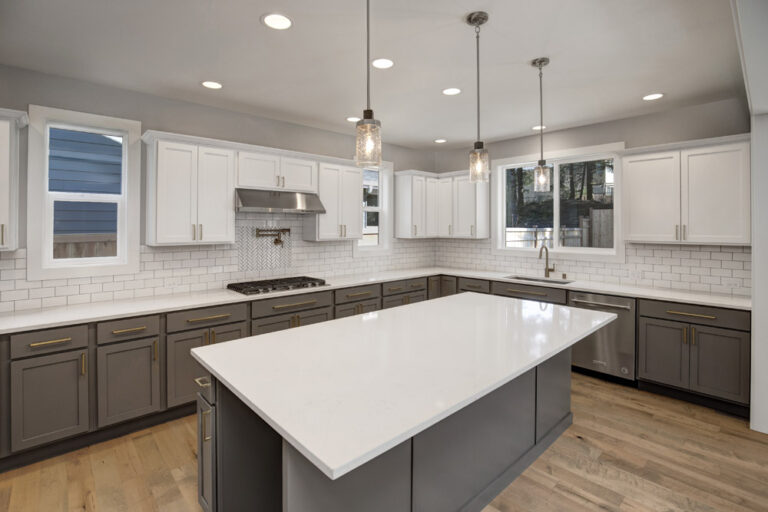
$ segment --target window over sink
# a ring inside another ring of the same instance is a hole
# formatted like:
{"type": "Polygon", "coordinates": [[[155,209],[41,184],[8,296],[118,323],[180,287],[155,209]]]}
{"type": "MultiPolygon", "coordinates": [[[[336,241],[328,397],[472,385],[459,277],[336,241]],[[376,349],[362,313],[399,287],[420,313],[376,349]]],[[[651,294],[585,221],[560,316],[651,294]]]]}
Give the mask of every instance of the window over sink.
{"type": "Polygon", "coordinates": [[[354,244],[354,256],[361,256],[386,253],[390,250],[393,235],[392,208],[393,171],[391,163],[386,162],[379,168],[367,168],[363,170],[363,184],[361,193],[363,222],[363,237],[354,244]]]}

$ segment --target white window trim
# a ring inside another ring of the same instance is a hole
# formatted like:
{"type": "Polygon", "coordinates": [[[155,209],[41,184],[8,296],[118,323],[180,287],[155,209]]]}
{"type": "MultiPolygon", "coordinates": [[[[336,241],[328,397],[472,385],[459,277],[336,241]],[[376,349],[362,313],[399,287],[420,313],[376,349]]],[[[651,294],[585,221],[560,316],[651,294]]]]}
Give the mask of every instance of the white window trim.
{"type": "Polygon", "coordinates": [[[353,243],[353,257],[365,257],[389,255],[392,251],[392,247],[394,236],[394,190],[393,163],[384,161],[379,169],[380,175],[380,203],[381,207],[380,211],[379,242],[376,246],[361,246],[357,240],[353,243]]]}
{"type": "MultiPolygon", "coordinates": [[[[584,248],[568,248],[560,247],[550,250],[551,256],[558,256],[574,260],[586,260],[612,262],[625,262],[625,243],[622,237],[621,197],[622,193],[621,153],[625,147],[624,142],[546,152],[544,156],[549,163],[565,163],[582,160],[586,158],[614,158],[614,181],[615,185],[614,204],[614,249],[584,248]]],[[[539,248],[504,248],[505,240],[503,229],[504,223],[504,170],[513,166],[535,164],[540,158],[540,154],[528,154],[523,156],[492,160],[491,193],[491,254],[503,256],[522,256],[537,257],[539,248]]],[[[555,165],[552,179],[554,190],[559,190],[559,174],[555,165]]],[[[557,218],[556,214],[559,209],[559,201],[553,201],[553,215],[557,218]]]]}
{"type": "Polygon", "coordinates": [[[131,273],[139,272],[140,235],[141,123],[136,121],[52,108],[29,105],[27,219],[27,278],[31,280],[71,278],[131,273]],[[123,195],[116,201],[115,195],[48,192],[48,134],[50,126],[83,130],[88,128],[121,136],[124,140],[123,165],[123,195]],[[113,257],[53,260],[50,250],[53,242],[52,220],[54,199],[118,202],[118,234],[118,257],[113,257]]]}

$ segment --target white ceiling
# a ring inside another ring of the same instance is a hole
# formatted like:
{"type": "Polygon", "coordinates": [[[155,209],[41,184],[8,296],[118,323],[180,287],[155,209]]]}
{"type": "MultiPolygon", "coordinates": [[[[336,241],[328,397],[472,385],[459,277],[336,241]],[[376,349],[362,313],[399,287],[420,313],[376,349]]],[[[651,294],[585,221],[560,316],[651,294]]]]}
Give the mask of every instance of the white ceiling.
{"type": "MultiPolygon", "coordinates": [[[[373,109],[383,125],[384,141],[417,148],[434,147],[433,138],[448,138],[448,148],[474,141],[474,33],[462,20],[469,11],[487,10],[491,18],[482,33],[483,138],[489,141],[530,134],[538,119],[538,87],[536,70],[528,65],[533,57],[549,56],[553,62],[545,69],[545,123],[550,130],[620,118],[727,97],[745,95],[729,1],[722,0],[372,0],[372,57],[391,57],[396,63],[391,70],[373,70],[373,109]],[[639,99],[654,90],[666,93],[665,99],[650,103],[639,99]],[[463,88],[464,93],[453,97],[442,96],[441,89],[451,86],[463,88]]],[[[0,0],[0,63],[285,120],[344,133],[354,132],[346,116],[359,115],[364,107],[364,0],[0,0]],[[272,31],[259,22],[261,15],[279,11],[293,18],[294,26],[286,31],[272,31]],[[203,80],[219,80],[225,87],[212,92],[198,85],[203,80]]]]}

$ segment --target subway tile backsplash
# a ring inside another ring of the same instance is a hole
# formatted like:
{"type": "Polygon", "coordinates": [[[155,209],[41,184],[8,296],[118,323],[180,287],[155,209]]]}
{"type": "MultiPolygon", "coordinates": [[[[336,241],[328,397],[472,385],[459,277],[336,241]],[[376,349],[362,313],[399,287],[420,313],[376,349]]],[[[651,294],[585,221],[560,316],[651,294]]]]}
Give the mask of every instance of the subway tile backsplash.
{"type": "MultiPolygon", "coordinates": [[[[233,281],[295,275],[309,275],[325,278],[343,275],[433,266],[530,274],[541,274],[543,263],[535,258],[492,254],[490,240],[394,240],[391,253],[384,256],[354,257],[352,241],[314,243],[302,241],[302,216],[277,214],[237,213],[238,242],[233,245],[168,247],[142,247],[139,273],[99,277],[30,281],[26,280],[26,249],[0,253],[0,312],[190,292],[221,288],[233,281]],[[276,246],[269,240],[256,241],[251,235],[256,227],[273,227],[290,228],[289,242],[282,247],[276,246]]],[[[564,272],[572,279],[696,291],[707,293],[750,296],[751,264],[751,248],[711,246],[682,246],[631,244],[627,246],[625,262],[614,263],[553,257],[557,275],[564,272]]]]}

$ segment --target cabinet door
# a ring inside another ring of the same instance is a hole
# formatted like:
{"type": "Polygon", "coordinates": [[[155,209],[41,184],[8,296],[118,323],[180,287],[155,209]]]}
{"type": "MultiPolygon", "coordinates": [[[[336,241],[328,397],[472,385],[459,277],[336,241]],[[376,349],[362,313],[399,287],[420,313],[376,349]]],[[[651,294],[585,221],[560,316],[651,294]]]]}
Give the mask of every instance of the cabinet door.
{"type": "Polygon", "coordinates": [[[387,309],[407,304],[407,298],[408,294],[399,294],[401,295],[396,295],[384,297],[382,301],[382,309],[387,309]]]}
{"type": "Polygon", "coordinates": [[[689,365],[688,324],[664,320],[640,317],[639,328],[638,353],[638,377],[642,380],[651,381],[687,389],[689,385],[689,365]]]}
{"type": "Polygon", "coordinates": [[[381,300],[377,298],[365,301],[356,302],[340,305],[335,307],[334,318],[343,318],[379,310],[381,309],[381,300]]]}
{"type": "Polygon", "coordinates": [[[156,209],[156,242],[173,244],[194,242],[197,238],[198,158],[198,149],[196,145],[164,141],[159,141],[157,158],[156,209]]]}
{"type": "Polygon", "coordinates": [[[749,144],[741,143],[688,150],[681,152],[682,188],[682,237],[684,241],[708,244],[748,244],[750,240],[750,177],[749,144]]]}
{"type": "Polygon", "coordinates": [[[248,329],[247,322],[240,322],[238,323],[228,324],[210,328],[210,343],[219,343],[243,338],[248,336],[248,329]]]}
{"type": "Polygon", "coordinates": [[[88,375],[87,350],[77,350],[69,352],[30,358],[11,362],[11,451],[22,450],[85,432],[89,429],[88,375]]]}
{"type": "Polygon", "coordinates": [[[282,188],[279,180],[280,174],[280,157],[276,155],[261,154],[239,151],[238,155],[237,186],[240,187],[266,189],[275,189],[282,188]]]}
{"type": "Polygon", "coordinates": [[[441,296],[447,296],[452,295],[457,293],[457,278],[450,276],[440,276],[440,288],[441,296]]]}
{"type": "Polygon", "coordinates": [[[207,376],[206,371],[195,361],[190,353],[191,349],[208,344],[210,340],[210,333],[207,328],[168,335],[166,339],[167,387],[167,406],[171,407],[194,401],[198,389],[194,379],[207,376]]]}
{"type": "Polygon", "coordinates": [[[340,193],[342,186],[342,166],[327,164],[321,164],[319,168],[319,197],[327,213],[317,215],[318,231],[318,240],[335,240],[340,239],[343,233],[342,228],[342,218],[340,193]]]}
{"type": "Polygon", "coordinates": [[[305,311],[296,314],[296,320],[295,327],[309,325],[326,321],[333,319],[333,307],[327,307],[318,309],[305,311]]]}
{"type": "Polygon", "coordinates": [[[449,237],[453,235],[453,199],[454,195],[453,184],[453,179],[448,178],[438,180],[438,229],[437,236],[442,237],[449,237]]]}
{"type": "Polygon", "coordinates": [[[318,189],[318,166],[317,162],[303,159],[287,158],[283,157],[281,160],[281,172],[283,189],[294,191],[311,192],[317,193],[318,189]]]}
{"type": "Polygon", "coordinates": [[[214,512],[216,508],[216,460],[215,407],[208,403],[202,396],[198,395],[197,402],[198,446],[198,501],[202,509],[206,512],[214,512]]]}
{"type": "Polygon", "coordinates": [[[103,427],[160,410],[160,399],[159,340],[155,338],[147,338],[129,342],[125,342],[102,346],[97,349],[97,367],[98,427],[103,427]]]}
{"type": "Polygon", "coordinates": [[[625,219],[625,240],[666,242],[678,240],[680,236],[680,156],[679,152],[653,154],[624,157],[622,170],[623,184],[622,196],[625,219]]]}
{"type": "Polygon", "coordinates": [[[426,237],[437,237],[439,232],[439,205],[438,194],[439,180],[435,178],[426,178],[425,203],[425,225],[424,229],[426,237]]]}
{"type": "Polygon", "coordinates": [[[413,176],[412,179],[412,229],[412,236],[417,237],[422,237],[426,236],[425,229],[426,201],[426,179],[421,176],[413,176]]]}
{"type": "Polygon", "coordinates": [[[11,228],[11,151],[11,123],[6,120],[0,120],[0,250],[11,248],[11,241],[12,237],[11,228]]]}
{"type": "Polygon", "coordinates": [[[428,278],[428,298],[431,299],[437,298],[441,296],[441,276],[433,276],[428,278]]]}
{"type": "Polygon", "coordinates": [[[205,242],[235,242],[235,189],[234,185],[235,171],[235,155],[234,151],[203,147],[199,147],[198,152],[198,197],[197,201],[198,209],[198,240],[205,242]]]}
{"type": "Polygon", "coordinates": [[[475,184],[470,182],[468,177],[462,176],[453,178],[454,189],[453,228],[453,237],[474,237],[475,232],[476,210],[476,188],[475,184]]]}
{"type": "Polygon", "coordinates": [[[745,404],[749,404],[750,394],[750,335],[744,332],[696,325],[691,327],[691,360],[690,389],[693,391],[745,404]]]}
{"type": "Polygon", "coordinates": [[[261,318],[256,318],[252,321],[251,330],[251,334],[255,336],[256,335],[279,331],[291,328],[295,326],[295,314],[285,314],[261,318]]]}
{"type": "Polygon", "coordinates": [[[362,218],[363,214],[362,207],[363,170],[359,168],[349,167],[343,167],[342,172],[340,195],[341,222],[344,226],[344,235],[346,239],[362,239],[362,218]]]}

